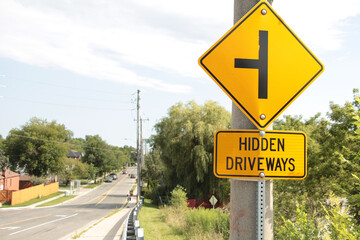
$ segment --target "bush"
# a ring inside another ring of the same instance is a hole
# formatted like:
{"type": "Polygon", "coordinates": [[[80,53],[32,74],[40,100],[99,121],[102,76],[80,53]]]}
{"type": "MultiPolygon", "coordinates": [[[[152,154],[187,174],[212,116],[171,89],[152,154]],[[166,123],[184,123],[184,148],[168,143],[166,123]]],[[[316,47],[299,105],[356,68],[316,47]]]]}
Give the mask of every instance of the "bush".
{"type": "Polygon", "coordinates": [[[44,185],[48,184],[49,181],[46,179],[39,177],[34,177],[36,176],[32,177],[31,176],[30,181],[34,186],[42,184],[46,184],[44,185]]]}
{"type": "Polygon", "coordinates": [[[186,189],[179,185],[177,185],[171,193],[170,204],[174,207],[186,207],[187,203],[186,202],[187,199],[186,194],[186,189]]]}
{"type": "Polygon", "coordinates": [[[297,240],[308,239],[320,239],[320,234],[321,234],[320,230],[323,227],[318,225],[314,217],[309,218],[307,213],[304,210],[304,205],[298,206],[296,212],[297,218],[293,221],[287,219],[286,221],[283,216],[283,224],[276,229],[275,230],[275,239],[284,239],[282,240],[289,239],[297,240]]]}
{"type": "MultiPolygon", "coordinates": [[[[317,216],[317,218],[308,216],[311,214],[306,213],[303,206],[299,207],[297,203],[297,218],[291,220],[283,218],[283,224],[279,226],[275,226],[275,239],[292,239],[296,240],[311,239],[344,239],[351,240],[360,239],[360,235],[359,228],[351,215],[349,215],[349,207],[343,207],[338,200],[332,195],[329,200],[329,204],[325,205],[321,204],[323,208],[323,214],[317,216]]],[[[314,217],[317,214],[313,214],[314,217]]]]}

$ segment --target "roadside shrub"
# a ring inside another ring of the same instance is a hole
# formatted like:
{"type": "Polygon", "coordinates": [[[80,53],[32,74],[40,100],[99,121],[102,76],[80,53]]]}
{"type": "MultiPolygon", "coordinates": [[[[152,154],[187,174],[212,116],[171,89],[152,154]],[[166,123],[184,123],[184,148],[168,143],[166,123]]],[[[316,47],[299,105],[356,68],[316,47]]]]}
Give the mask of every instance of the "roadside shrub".
{"type": "Polygon", "coordinates": [[[39,177],[34,177],[36,176],[32,177],[31,176],[30,181],[34,186],[42,184],[48,184],[49,181],[46,179],[39,177]]]}
{"type": "Polygon", "coordinates": [[[353,216],[349,214],[349,207],[343,207],[339,200],[333,196],[332,196],[327,207],[323,205],[323,207],[325,214],[326,224],[327,222],[326,230],[327,228],[326,235],[326,239],[342,239],[353,240],[360,239],[360,234],[359,227],[356,222],[353,216]]]}
{"type": "Polygon", "coordinates": [[[296,240],[311,239],[321,239],[319,235],[324,234],[319,231],[324,227],[315,221],[315,217],[309,218],[307,213],[304,210],[304,206],[298,204],[296,212],[297,218],[293,221],[289,220],[282,217],[283,221],[282,225],[275,229],[275,239],[283,239],[281,240],[290,239],[296,240]]]}
{"type": "Polygon", "coordinates": [[[310,218],[309,215],[304,209],[303,205],[297,204],[296,217],[295,219],[287,219],[283,218],[283,223],[277,227],[275,224],[275,239],[283,240],[292,239],[297,240],[310,239],[341,240],[339,239],[353,240],[360,239],[359,225],[358,227],[352,215],[349,215],[349,207],[345,207],[333,196],[331,196],[326,205],[322,204],[323,210],[323,214],[319,214],[315,220],[316,213],[310,218]]]}
{"type": "Polygon", "coordinates": [[[186,189],[179,185],[177,185],[173,190],[171,193],[170,204],[174,207],[182,207],[186,208],[187,203],[186,202],[187,199],[186,194],[186,189]]]}

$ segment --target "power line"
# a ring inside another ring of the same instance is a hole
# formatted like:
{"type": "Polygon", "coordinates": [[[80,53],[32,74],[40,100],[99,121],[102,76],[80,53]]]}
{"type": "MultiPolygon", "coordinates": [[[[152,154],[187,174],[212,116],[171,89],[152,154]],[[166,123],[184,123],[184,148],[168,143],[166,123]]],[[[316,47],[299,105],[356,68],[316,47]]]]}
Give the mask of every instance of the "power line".
{"type": "MultiPolygon", "coordinates": [[[[30,139],[43,141],[46,142],[50,142],[60,144],[67,145],[71,145],[80,147],[84,148],[93,149],[103,150],[117,152],[122,152],[122,150],[115,150],[104,148],[91,147],[83,145],[75,144],[74,144],[70,142],[61,142],[59,141],[46,139],[34,137],[21,135],[17,134],[12,134],[9,136],[16,136],[18,137],[30,139]]],[[[114,147],[115,146],[107,145],[110,147],[114,147]]]]}
{"type": "MultiPolygon", "coordinates": [[[[64,88],[73,90],[82,91],[89,91],[103,93],[117,95],[117,96],[122,95],[131,95],[128,93],[122,93],[110,91],[103,90],[97,89],[82,88],[84,87],[79,88],[72,86],[67,86],[59,84],[52,83],[35,80],[31,80],[25,79],[27,80],[11,77],[6,76],[6,80],[7,79],[14,81],[18,81],[22,82],[39,84],[52,86],[60,88],[64,88]]],[[[5,74],[4,77],[5,79],[5,74]]]]}
{"type": "Polygon", "coordinates": [[[10,99],[18,101],[21,101],[30,102],[42,104],[59,106],[70,107],[93,109],[103,110],[120,111],[131,111],[136,109],[134,108],[128,108],[124,109],[116,108],[105,108],[90,106],[86,106],[76,105],[66,104],[52,103],[40,101],[27,99],[12,97],[7,97],[3,99],[10,99]]]}

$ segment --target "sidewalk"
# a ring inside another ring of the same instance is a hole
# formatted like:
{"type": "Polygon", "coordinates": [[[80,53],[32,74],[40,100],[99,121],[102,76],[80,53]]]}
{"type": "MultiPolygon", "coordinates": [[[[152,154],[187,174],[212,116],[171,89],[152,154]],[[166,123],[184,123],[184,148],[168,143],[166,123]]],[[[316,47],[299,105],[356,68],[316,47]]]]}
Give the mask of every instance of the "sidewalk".
{"type": "Polygon", "coordinates": [[[100,219],[95,222],[91,223],[82,229],[79,229],[71,234],[65,237],[59,240],[69,240],[73,239],[82,240],[112,240],[114,239],[119,240],[122,234],[123,230],[125,226],[125,221],[130,211],[136,204],[136,197],[134,196],[131,200],[127,205],[127,206],[119,210],[117,210],[107,216],[100,219]]]}
{"type": "MultiPolygon", "coordinates": [[[[0,208],[0,211],[4,211],[17,210],[33,208],[37,207],[37,206],[47,202],[49,202],[61,197],[64,197],[65,195],[65,191],[63,191],[64,193],[52,198],[42,201],[38,202],[28,206],[20,207],[14,207],[0,208]]],[[[66,202],[68,202],[73,200],[82,195],[84,195],[95,189],[96,188],[90,188],[92,189],[81,187],[79,193],[77,193],[75,198],[68,200],[57,205],[60,205],[66,202]]],[[[58,206],[56,205],[52,205],[54,206],[49,206],[51,207],[58,206]]]]}

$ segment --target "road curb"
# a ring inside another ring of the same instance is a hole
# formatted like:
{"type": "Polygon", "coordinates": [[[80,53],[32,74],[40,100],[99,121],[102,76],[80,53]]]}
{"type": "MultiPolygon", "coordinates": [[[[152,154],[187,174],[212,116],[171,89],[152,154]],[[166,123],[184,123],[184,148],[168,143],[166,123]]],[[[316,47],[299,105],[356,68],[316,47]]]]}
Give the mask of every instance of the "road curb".
{"type": "MultiPolygon", "coordinates": [[[[128,202],[127,202],[123,204],[123,206],[119,209],[121,210],[117,209],[105,216],[93,221],[86,225],[61,238],[58,240],[62,240],[81,239],[79,240],[83,239],[82,236],[83,235],[91,229],[99,224],[106,219],[112,217],[117,214],[121,213],[122,211],[127,210],[128,202]],[[80,234],[79,236],[75,238],[78,234],[80,234]],[[115,213],[114,214],[115,211],[119,211],[115,213]]],[[[126,223],[123,223],[120,227],[117,233],[121,235],[122,231],[123,230],[125,226],[123,225],[126,223]],[[120,230],[121,228],[121,232],[120,230]]]]}

